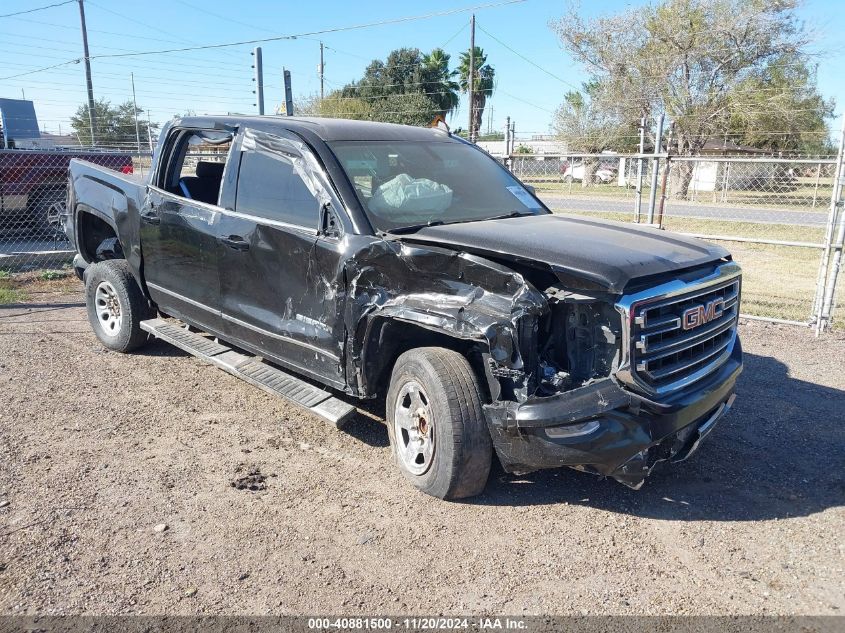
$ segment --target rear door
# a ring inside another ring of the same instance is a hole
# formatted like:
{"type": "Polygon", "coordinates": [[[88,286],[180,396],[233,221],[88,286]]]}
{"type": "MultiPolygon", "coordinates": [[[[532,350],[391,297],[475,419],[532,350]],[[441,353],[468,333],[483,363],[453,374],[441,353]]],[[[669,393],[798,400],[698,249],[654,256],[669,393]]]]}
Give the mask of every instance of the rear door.
{"type": "Polygon", "coordinates": [[[277,135],[245,128],[231,160],[238,165],[237,187],[232,207],[221,218],[219,227],[221,304],[227,337],[241,342],[269,359],[337,386],[344,385],[342,354],[345,333],[339,299],[344,294],[341,263],[342,239],[339,230],[327,235],[317,231],[322,209],[341,209],[314,153],[293,133],[277,135]]]}
{"type": "Polygon", "coordinates": [[[148,191],[141,217],[141,241],[144,277],[151,296],[162,311],[216,332],[222,332],[223,326],[220,305],[217,228],[220,219],[219,192],[232,135],[212,130],[173,129],[166,139],[158,173],[148,191]]]}

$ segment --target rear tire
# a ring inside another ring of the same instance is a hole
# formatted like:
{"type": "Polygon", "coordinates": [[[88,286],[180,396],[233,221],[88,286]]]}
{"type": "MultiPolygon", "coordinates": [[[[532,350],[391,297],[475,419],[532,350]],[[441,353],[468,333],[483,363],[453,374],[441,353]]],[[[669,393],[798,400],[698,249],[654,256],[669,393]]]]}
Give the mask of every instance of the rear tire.
{"type": "Polygon", "coordinates": [[[150,305],[131,273],[128,263],[124,260],[109,260],[89,265],[84,274],[87,313],[91,326],[101,343],[109,349],[120,352],[128,352],[138,348],[147,342],[148,334],[140,329],[140,321],[155,317],[155,311],[150,305]]]}
{"type": "Polygon", "coordinates": [[[399,357],[393,369],[386,405],[388,431],[394,457],[403,473],[418,490],[441,499],[458,499],[480,494],[486,485],[492,461],[492,442],[482,409],[482,397],[476,374],[464,356],[446,348],[426,347],[409,350],[399,357]]]}

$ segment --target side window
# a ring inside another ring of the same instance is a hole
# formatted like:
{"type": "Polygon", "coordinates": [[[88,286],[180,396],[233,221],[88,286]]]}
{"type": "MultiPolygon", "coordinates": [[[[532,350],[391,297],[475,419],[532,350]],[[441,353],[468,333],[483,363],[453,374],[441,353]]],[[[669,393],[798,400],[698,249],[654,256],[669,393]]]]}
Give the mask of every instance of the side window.
{"type": "Polygon", "coordinates": [[[235,209],[238,212],[314,229],[318,227],[319,203],[294,165],[294,161],[303,159],[288,155],[281,151],[270,151],[263,149],[259,151],[243,151],[241,155],[235,209]]]}
{"type": "Polygon", "coordinates": [[[208,130],[174,130],[173,134],[176,138],[169,145],[172,149],[166,164],[166,173],[162,174],[160,186],[169,192],[187,199],[217,205],[224,171],[232,140],[232,133],[208,130]]]}

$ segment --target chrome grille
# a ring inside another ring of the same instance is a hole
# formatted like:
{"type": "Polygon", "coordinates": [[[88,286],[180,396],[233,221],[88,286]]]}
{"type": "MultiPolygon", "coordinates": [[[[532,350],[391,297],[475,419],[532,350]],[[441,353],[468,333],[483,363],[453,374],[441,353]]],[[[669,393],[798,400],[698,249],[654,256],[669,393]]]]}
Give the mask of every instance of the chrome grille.
{"type": "Polygon", "coordinates": [[[684,387],[702,379],[714,371],[729,357],[734,345],[738,318],[741,283],[739,267],[733,264],[725,264],[713,275],[698,282],[672,282],[673,292],[641,293],[620,305],[628,315],[627,360],[619,376],[650,393],[658,395],[684,387]]]}

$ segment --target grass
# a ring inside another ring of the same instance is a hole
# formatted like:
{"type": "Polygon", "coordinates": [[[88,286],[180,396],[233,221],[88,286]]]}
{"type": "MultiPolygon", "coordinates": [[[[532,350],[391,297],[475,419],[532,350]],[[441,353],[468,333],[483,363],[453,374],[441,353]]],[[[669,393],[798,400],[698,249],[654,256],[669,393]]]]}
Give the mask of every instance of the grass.
{"type": "Polygon", "coordinates": [[[67,270],[44,270],[39,273],[38,277],[43,281],[52,281],[66,278],[71,275],[71,271],[67,270]]]}
{"type": "Polygon", "coordinates": [[[16,288],[10,287],[3,283],[0,283],[0,305],[6,305],[19,303],[27,299],[26,294],[16,288]]]}
{"type": "Polygon", "coordinates": [[[6,270],[0,270],[0,305],[6,305],[31,301],[31,295],[53,294],[70,294],[79,291],[80,285],[69,266],[62,269],[55,269],[36,271],[13,273],[6,270]]]}

